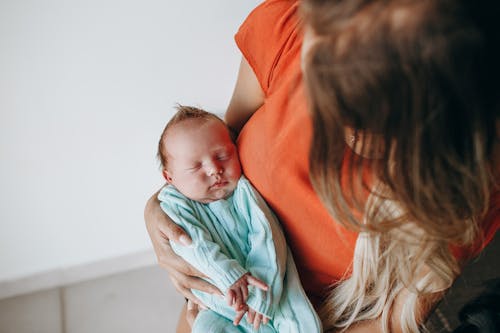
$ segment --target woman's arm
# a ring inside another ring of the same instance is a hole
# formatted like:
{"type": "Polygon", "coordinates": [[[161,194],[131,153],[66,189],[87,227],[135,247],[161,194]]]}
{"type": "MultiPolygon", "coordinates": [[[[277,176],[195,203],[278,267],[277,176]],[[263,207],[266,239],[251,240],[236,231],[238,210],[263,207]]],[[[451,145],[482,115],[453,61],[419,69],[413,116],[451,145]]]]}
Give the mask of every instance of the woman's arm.
{"type": "Polygon", "coordinates": [[[219,289],[200,278],[204,275],[174,253],[170,245],[169,240],[182,244],[189,245],[191,240],[185,231],[171,220],[162,210],[158,198],[157,200],[158,191],[148,201],[145,208],[144,215],[146,226],[150,237],[160,266],[169,272],[170,279],[175,287],[185,298],[189,299],[195,303],[202,305],[200,301],[192,294],[191,289],[195,289],[214,294],[219,294],[219,289]]]}
{"type": "Polygon", "coordinates": [[[259,107],[263,105],[265,96],[263,91],[252,68],[244,57],[242,57],[234,90],[225,116],[225,120],[229,127],[237,133],[239,133],[241,129],[247,121],[259,107]]]}

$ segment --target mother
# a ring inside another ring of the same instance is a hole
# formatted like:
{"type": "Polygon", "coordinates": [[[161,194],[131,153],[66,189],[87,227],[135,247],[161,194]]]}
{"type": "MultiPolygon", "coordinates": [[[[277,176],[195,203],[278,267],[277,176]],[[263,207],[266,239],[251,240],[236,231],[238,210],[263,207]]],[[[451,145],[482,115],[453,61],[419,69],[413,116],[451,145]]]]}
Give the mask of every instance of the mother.
{"type": "MultiPolygon", "coordinates": [[[[500,167],[499,70],[498,8],[486,8],[466,0],[351,0],[347,1],[305,0],[301,1],[268,0],[256,8],[241,26],[235,38],[243,57],[234,93],[226,114],[226,122],[239,133],[238,144],[243,171],[276,212],[283,225],[306,291],[321,313],[325,328],[333,331],[345,328],[347,332],[416,332],[431,307],[459,273],[461,265],[491,240],[500,224],[499,171],[500,167]]],[[[200,274],[174,256],[167,241],[189,242],[187,236],[162,214],[154,195],[146,205],[145,220],[160,264],[167,269],[174,284],[181,293],[194,301],[190,288],[219,292],[199,278],[200,274]]]]}

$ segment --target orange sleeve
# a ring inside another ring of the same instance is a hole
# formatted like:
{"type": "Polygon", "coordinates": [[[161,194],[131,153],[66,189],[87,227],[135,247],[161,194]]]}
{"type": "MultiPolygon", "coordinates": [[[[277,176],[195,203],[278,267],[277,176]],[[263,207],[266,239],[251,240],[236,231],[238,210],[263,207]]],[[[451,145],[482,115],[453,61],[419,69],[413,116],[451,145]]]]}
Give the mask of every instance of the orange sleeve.
{"type": "Polygon", "coordinates": [[[297,16],[298,1],[292,0],[268,0],[261,4],[252,11],[240,27],[235,36],[236,43],[255,73],[260,84],[267,97],[273,79],[276,75],[276,68],[278,65],[285,68],[289,66],[283,60],[283,54],[287,52],[287,45],[294,45],[294,43],[290,40],[296,38],[297,27],[298,23],[297,16]]]}

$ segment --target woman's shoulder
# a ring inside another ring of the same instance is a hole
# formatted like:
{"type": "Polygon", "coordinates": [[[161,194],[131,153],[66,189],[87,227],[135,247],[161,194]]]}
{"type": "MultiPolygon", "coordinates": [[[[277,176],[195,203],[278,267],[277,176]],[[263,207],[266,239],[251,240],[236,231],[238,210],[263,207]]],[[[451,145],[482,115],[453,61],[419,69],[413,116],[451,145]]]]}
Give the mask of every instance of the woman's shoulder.
{"type": "Polygon", "coordinates": [[[268,0],[262,2],[252,10],[245,20],[243,27],[246,25],[251,24],[255,21],[260,21],[256,23],[263,23],[266,21],[270,21],[267,23],[273,23],[272,19],[273,20],[278,20],[283,17],[286,17],[289,12],[297,9],[299,3],[298,0],[268,0]]]}
{"type": "Polygon", "coordinates": [[[276,66],[292,50],[300,49],[300,42],[298,42],[301,37],[298,10],[298,1],[284,0],[272,0],[264,2],[255,8],[248,16],[240,27],[235,36],[235,40],[243,55],[252,68],[264,92],[266,93],[273,79],[276,66]]]}

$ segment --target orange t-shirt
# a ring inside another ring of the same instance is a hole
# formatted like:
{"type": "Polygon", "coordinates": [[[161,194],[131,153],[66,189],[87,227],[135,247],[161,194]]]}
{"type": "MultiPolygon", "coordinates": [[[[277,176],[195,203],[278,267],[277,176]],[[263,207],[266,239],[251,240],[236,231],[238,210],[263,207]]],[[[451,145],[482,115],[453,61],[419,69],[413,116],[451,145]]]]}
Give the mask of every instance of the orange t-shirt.
{"type": "MultiPolygon", "coordinates": [[[[305,289],[313,302],[317,305],[326,294],[327,287],[349,274],[357,233],[347,230],[335,222],[321,203],[310,182],[308,158],[312,132],[312,124],[308,112],[301,78],[300,55],[302,36],[298,12],[298,2],[293,0],[267,0],[252,11],[240,28],[235,37],[236,43],[253,70],[265,94],[265,102],[246,123],[238,139],[238,147],[243,170],[246,176],[267,201],[279,218],[283,226],[305,289]]],[[[495,227],[487,232],[492,236],[500,223],[500,217],[497,210],[495,219],[495,227]]]]}
{"type": "Polygon", "coordinates": [[[282,1],[265,1],[250,14],[237,33],[235,39],[244,56],[254,71],[265,94],[265,102],[248,121],[241,132],[238,141],[240,158],[245,175],[263,196],[279,218],[283,226],[306,292],[316,302],[327,293],[325,289],[344,275],[350,266],[357,234],[344,229],[334,222],[319,200],[311,185],[309,178],[308,153],[311,140],[312,125],[306,106],[300,71],[300,52],[302,37],[297,13],[298,5],[296,1],[282,1]]]}

